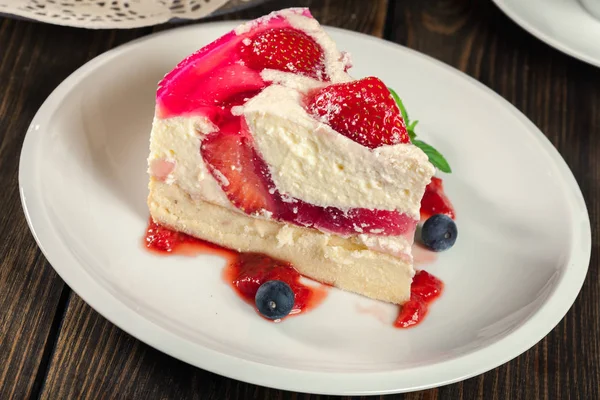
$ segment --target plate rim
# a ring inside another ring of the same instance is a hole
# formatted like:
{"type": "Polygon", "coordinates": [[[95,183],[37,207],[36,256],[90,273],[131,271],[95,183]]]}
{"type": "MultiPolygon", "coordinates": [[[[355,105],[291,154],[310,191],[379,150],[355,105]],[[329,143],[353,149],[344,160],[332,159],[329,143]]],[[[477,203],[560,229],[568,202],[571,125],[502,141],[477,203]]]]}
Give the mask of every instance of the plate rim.
{"type": "Polygon", "coordinates": [[[297,370],[264,364],[224,354],[183,338],[145,318],[110,293],[86,272],[58,239],[49,234],[52,224],[45,224],[44,213],[38,214],[44,203],[35,194],[36,180],[35,157],[27,156],[36,150],[35,139],[39,132],[39,122],[50,117],[55,106],[86,74],[140,43],[165,35],[176,35],[186,31],[201,31],[208,28],[234,29],[242,20],[214,22],[177,28],[148,35],[114,48],[83,64],[58,85],[38,109],[26,133],[21,152],[18,175],[21,203],[28,225],[37,244],[52,267],[73,291],[103,317],[137,339],[162,352],[196,367],[227,377],[257,385],[290,391],[328,395],[367,395],[401,393],[437,387],[457,382],[479,375],[504,364],[528,350],[549,334],[569,311],[580,292],[587,275],[591,256],[591,225],[585,199],[569,166],[544,134],[522,113],[508,101],[475,79],[453,67],[415,50],[366,34],[324,25],[327,31],[353,36],[388,46],[391,51],[402,51],[413,56],[423,58],[450,72],[479,89],[483,95],[491,96],[519,120],[551,159],[568,191],[567,200],[571,212],[582,211],[579,222],[585,222],[583,227],[573,224],[572,238],[580,237],[577,254],[571,253],[569,262],[578,268],[567,268],[573,272],[562,274],[553,292],[525,322],[497,341],[475,351],[431,365],[396,371],[348,373],[297,370]],[[400,375],[404,381],[422,382],[399,387],[400,375]],[[431,377],[423,383],[422,375],[426,368],[431,377]],[[488,361],[491,354],[496,354],[493,362],[488,361]],[[574,207],[579,203],[583,204],[582,210],[574,207]],[[501,350],[508,345],[512,351],[501,350]],[[72,260],[67,267],[66,259],[72,260]],[[563,295],[558,302],[559,292],[563,295]]]}
{"type": "MultiPolygon", "coordinates": [[[[582,51],[570,47],[562,41],[547,34],[523,17],[505,0],[492,0],[499,9],[515,23],[530,34],[555,49],[567,55],[596,67],[600,67],[600,55],[597,57],[589,55],[582,51]]],[[[582,9],[582,13],[587,13],[586,12],[581,5],[582,9]]]]}

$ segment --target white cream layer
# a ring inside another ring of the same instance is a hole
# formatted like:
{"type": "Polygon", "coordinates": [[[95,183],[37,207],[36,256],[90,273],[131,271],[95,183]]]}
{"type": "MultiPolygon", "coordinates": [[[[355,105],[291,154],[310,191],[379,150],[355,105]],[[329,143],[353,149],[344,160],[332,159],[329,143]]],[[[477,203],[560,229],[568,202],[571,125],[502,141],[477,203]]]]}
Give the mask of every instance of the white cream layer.
{"type": "Polygon", "coordinates": [[[412,144],[402,144],[369,149],[336,132],[332,128],[309,115],[301,105],[302,94],[295,88],[272,84],[243,106],[243,114],[247,121],[260,154],[268,166],[275,184],[282,193],[319,206],[331,206],[343,209],[352,208],[362,208],[400,211],[418,220],[421,199],[425,189],[435,171],[424,152],[412,144]]]}
{"type": "Polygon", "coordinates": [[[148,174],[153,174],[151,167],[154,160],[164,160],[174,164],[174,168],[165,180],[167,184],[176,183],[193,197],[198,197],[208,202],[229,208],[234,208],[217,182],[208,170],[200,152],[201,142],[207,134],[214,132],[217,128],[204,117],[176,117],[161,119],[154,117],[150,145],[150,154],[148,158],[149,169],[148,174]]]}

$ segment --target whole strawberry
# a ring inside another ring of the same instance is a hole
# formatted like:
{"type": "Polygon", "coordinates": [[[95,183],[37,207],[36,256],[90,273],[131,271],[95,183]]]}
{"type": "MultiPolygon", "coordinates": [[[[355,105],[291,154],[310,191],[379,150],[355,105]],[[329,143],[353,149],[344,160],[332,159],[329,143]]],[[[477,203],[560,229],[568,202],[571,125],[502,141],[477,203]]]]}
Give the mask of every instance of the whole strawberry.
{"type": "Polygon", "coordinates": [[[334,130],[362,145],[371,148],[375,148],[385,145],[391,145],[410,142],[405,124],[398,107],[389,90],[381,80],[375,77],[369,77],[348,83],[336,84],[324,87],[309,95],[306,108],[310,114],[331,126],[334,130]]]}
{"type": "Polygon", "coordinates": [[[306,75],[317,79],[326,80],[325,73],[323,51],[320,46],[313,38],[301,31],[291,28],[274,28],[259,33],[248,42],[241,42],[240,53],[243,60],[247,66],[255,70],[272,69],[306,75]]]}

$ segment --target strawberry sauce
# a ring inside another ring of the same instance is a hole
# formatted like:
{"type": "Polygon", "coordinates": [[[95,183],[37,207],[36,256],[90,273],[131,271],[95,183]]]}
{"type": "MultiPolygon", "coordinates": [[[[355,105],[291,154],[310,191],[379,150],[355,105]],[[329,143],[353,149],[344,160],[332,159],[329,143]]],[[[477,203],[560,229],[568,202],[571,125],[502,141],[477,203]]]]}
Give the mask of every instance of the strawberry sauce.
{"type": "MultiPolygon", "coordinates": [[[[254,297],[260,285],[269,280],[280,280],[286,282],[292,289],[295,295],[295,303],[290,316],[306,312],[320,305],[327,295],[327,285],[307,285],[301,282],[303,277],[293,267],[290,263],[276,259],[260,253],[240,253],[162,226],[156,223],[150,217],[144,240],[145,247],[151,252],[161,255],[176,255],[193,256],[199,254],[212,254],[221,256],[227,260],[227,264],[223,272],[223,278],[244,301],[254,307],[254,297]]],[[[411,299],[400,308],[399,314],[393,326],[399,328],[408,328],[419,324],[427,314],[430,304],[441,295],[443,283],[432,275],[422,270],[415,275],[411,288],[411,299]]]]}
{"type": "Polygon", "coordinates": [[[327,294],[326,286],[307,286],[301,282],[302,275],[297,272],[290,263],[274,259],[266,255],[257,253],[239,253],[235,261],[228,264],[223,273],[224,280],[231,285],[239,296],[250,305],[255,306],[255,296],[258,289],[262,284],[270,280],[279,280],[287,283],[293,291],[295,296],[295,304],[289,315],[296,315],[314,308],[324,300],[327,294]]]}
{"type": "Polygon", "coordinates": [[[152,252],[159,255],[167,255],[172,254],[190,256],[209,253],[221,256],[225,258],[229,261],[235,257],[236,252],[224,248],[215,244],[195,238],[187,234],[175,231],[158,224],[150,218],[144,239],[144,244],[147,249],[152,252]]]}
{"type": "Polygon", "coordinates": [[[444,214],[455,220],[455,212],[449,199],[444,192],[443,182],[441,178],[433,177],[430,184],[426,188],[424,195],[422,199],[420,212],[421,216],[421,222],[436,214],[444,214]]]}
{"type": "Polygon", "coordinates": [[[417,272],[413,279],[411,287],[411,297],[409,301],[400,307],[399,314],[394,324],[395,327],[402,328],[408,328],[416,325],[424,319],[428,312],[431,303],[441,295],[443,288],[443,282],[434,276],[423,270],[417,272]]]}
{"type": "Polygon", "coordinates": [[[280,280],[287,283],[292,289],[295,295],[295,303],[290,315],[295,315],[309,311],[320,304],[325,298],[327,294],[327,285],[307,285],[301,282],[302,276],[293,267],[290,263],[278,260],[263,254],[255,253],[242,253],[222,247],[212,243],[198,239],[183,233],[171,230],[156,223],[150,218],[144,241],[145,247],[153,253],[163,255],[176,255],[193,256],[199,254],[212,254],[221,256],[227,260],[227,264],[223,272],[223,278],[243,300],[254,307],[254,298],[259,287],[268,280],[280,280]]]}

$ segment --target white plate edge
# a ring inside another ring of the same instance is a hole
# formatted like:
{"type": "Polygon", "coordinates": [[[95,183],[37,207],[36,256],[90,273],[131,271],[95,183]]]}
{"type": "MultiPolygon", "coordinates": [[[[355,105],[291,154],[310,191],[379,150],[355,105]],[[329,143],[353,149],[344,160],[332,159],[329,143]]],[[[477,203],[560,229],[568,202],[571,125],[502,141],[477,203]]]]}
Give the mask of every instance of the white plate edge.
{"type": "Polygon", "coordinates": [[[501,11],[523,29],[527,32],[548,45],[565,54],[596,67],[600,67],[600,58],[590,56],[581,51],[575,50],[546,34],[530,23],[523,18],[520,17],[518,13],[503,0],[492,0],[501,11]]]}

